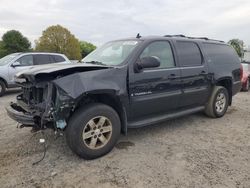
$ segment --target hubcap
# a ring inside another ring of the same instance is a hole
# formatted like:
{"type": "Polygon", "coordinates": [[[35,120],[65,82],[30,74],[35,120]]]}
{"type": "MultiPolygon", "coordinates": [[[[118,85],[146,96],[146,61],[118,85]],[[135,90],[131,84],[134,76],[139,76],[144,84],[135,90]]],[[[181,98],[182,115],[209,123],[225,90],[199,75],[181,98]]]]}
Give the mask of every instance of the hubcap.
{"type": "Polygon", "coordinates": [[[223,112],[224,109],[226,104],[226,98],[224,93],[219,93],[216,99],[215,108],[216,106],[216,111],[219,113],[223,112]]]}
{"type": "Polygon", "coordinates": [[[88,148],[93,149],[99,149],[105,146],[109,141],[111,137],[112,133],[112,125],[110,120],[106,117],[102,116],[97,116],[99,117],[95,117],[88,121],[88,122],[84,128],[82,136],[83,138],[84,143],[88,148]]]}

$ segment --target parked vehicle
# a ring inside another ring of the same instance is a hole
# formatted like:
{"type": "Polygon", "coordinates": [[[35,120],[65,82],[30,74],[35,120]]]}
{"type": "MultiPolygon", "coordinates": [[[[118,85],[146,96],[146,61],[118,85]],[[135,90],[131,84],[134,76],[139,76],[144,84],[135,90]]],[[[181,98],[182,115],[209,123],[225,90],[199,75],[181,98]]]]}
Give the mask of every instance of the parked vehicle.
{"type": "Polygon", "coordinates": [[[243,75],[241,80],[242,84],[242,91],[247,91],[249,90],[250,78],[250,68],[249,64],[243,63],[241,64],[242,66],[243,75]]]}
{"type": "Polygon", "coordinates": [[[4,95],[5,92],[7,88],[13,88],[17,87],[17,85],[14,81],[14,75],[19,72],[23,70],[26,70],[36,65],[40,65],[56,63],[70,63],[70,62],[66,56],[62,54],[52,53],[14,53],[9,55],[8,55],[0,59],[0,96],[4,95]]]}
{"type": "Polygon", "coordinates": [[[162,37],[139,37],[108,42],[84,58],[82,63],[57,66],[53,65],[31,69],[17,74],[17,81],[23,88],[23,93],[17,96],[17,101],[9,105],[6,109],[9,116],[24,126],[31,126],[37,129],[51,128],[65,130],[67,143],[72,150],[81,157],[87,159],[93,159],[104,155],[113,149],[121,133],[127,134],[127,129],[158,123],[166,120],[201,111],[205,112],[209,117],[216,118],[222,117],[232,103],[232,98],[241,88],[241,75],[240,62],[234,50],[228,45],[223,42],[204,38],[195,38],[180,36],[168,36],[162,37]]]}

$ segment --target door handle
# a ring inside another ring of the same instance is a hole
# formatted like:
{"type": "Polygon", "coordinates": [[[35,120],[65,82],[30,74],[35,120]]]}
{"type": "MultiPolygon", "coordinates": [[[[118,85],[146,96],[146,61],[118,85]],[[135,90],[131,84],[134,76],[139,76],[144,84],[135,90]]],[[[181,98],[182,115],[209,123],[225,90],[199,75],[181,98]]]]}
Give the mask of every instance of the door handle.
{"type": "Polygon", "coordinates": [[[181,77],[179,76],[174,75],[176,74],[170,74],[168,77],[168,79],[177,79],[181,77]]]}
{"type": "Polygon", "coordinates": [[[206,75],[208,74],[204,71],[201,71],[200,75],[206,75]]]}

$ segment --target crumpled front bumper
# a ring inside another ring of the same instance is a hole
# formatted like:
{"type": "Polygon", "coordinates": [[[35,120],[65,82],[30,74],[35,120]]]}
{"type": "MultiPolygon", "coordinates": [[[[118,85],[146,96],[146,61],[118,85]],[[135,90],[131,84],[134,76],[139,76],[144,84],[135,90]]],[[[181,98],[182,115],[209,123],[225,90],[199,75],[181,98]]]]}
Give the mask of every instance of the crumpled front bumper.
{"type": "Polygon", "coordinates": [[[23,125],[29,125],[31,126],[35,124],[34,119],[34,118],[31,114],[23,112],[21,109],[22,108],[15,103],[10,103],[6,108],[7,113],[10,118],[14,120],[23,125]]]}

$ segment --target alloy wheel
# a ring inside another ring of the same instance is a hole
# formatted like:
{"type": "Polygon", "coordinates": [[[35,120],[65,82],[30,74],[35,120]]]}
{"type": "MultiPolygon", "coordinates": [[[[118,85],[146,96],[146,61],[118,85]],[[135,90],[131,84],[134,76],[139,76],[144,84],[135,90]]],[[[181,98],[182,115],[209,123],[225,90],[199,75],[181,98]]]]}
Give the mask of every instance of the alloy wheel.
{"type": "Polygon", "coordinates": [[[215,106],[217,112],[220,113],[224,111],[226,104],[226,97],[224,93],[219,93],[217,96],[215,106]]]}
{"type": "Polygon", "coordinates": [[[112,133],[112,124],[110,120],[106,117],[102,116],[97,116],[88,121],[88,122],[85,126],[82,135],[84,143],[87,147],[93,150],[94,149],[99,149],[105,146],[109,141],[111,137],[112,133]]]}

